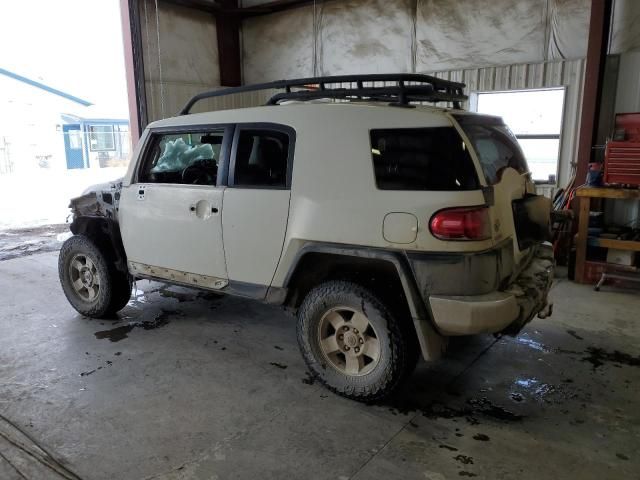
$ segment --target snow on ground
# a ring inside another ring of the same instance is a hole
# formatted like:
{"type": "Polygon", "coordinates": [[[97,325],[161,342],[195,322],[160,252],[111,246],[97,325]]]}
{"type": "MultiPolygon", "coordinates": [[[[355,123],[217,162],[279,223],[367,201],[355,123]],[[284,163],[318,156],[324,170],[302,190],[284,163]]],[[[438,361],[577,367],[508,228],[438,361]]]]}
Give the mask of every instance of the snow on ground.
{"type": "Polygon", "coordinates": [[[70,212],[68,207],[70,198],[78,196],[89,186],[99,183],[107,182],[124,176],[126,167],[113,167],[109,168],[99,168],[68,170],[55,170],[41,169],[28,173],[0,174],[0,230],[65,223],[70,212]]]}

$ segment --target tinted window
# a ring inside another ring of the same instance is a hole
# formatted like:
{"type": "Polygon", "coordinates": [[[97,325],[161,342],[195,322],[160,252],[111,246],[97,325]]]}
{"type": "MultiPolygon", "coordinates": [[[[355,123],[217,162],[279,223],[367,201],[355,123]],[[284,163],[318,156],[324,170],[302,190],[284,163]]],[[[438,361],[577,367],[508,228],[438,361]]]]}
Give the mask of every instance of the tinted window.
{"type": "Polygon", "coordinates": [[[143,168],[139,176],[139,181],[145,183],[158,183],[208,185],[216,185],[218,168],[224,135],[224,131],[212,132],[187,133],[159,135],[152,145],[143,168]]]}
{"type": "Polygon", "coordinates": [[[515,136],[505,125],[461,122],[461,126],[469,138],[479,158],[487,183],[493,185],[499,182],[504,169],[511,167],[522,174],[528,172],[528,166],[515,136]]]}
{"type": "Polygon", "coordinates": [[[233,186],[286,187],[287,183],[287,172],[289,149],[289,136],[285,133],[277,131],[253,130],[246,130],[242,129],[239,135],[235,160],[235,167],[233,181],[233,186]]]}
{"type": "Polygon", "coordinates": [[[371,147],[377,187],[386,190],[469,190],[478,188],[478,180],[472,160],[462,139],[453,127],[439,127],[435,128],[395,129],[371,130],[371,147]]]}

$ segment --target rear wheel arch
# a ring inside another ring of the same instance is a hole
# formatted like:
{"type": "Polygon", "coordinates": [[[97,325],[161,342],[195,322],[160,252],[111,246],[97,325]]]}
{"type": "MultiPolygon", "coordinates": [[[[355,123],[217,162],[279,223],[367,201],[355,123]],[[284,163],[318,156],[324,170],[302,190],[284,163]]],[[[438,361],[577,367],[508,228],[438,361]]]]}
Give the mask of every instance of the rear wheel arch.
{"type": "Polygon", "coordinates": [[[289,307],[298,308],[310,290],[323,282],[331,280],[347,280],[364,286],[378,294],[382,292],[385,285],[393,296],[401,301],[405,299],[400,280],[394,265],[388,261],[377,258],[367,258],[318,249],[320,250],[308,250],[298,257],[297,262],[291,270],[284,284],[288,292],[286,302],[289,307]]]}
{"type": "Polygon", "coordinates": [[[377,248],[323,243],[308,244],[300,250],[293,261],[283,284],[287,293],[284,304],[297,311],[311,289],[324,282],[334,280],[344,280],[356,283],[368,289],[387,304],[396,318],[400,319],[405,327],[410,326],[414,338],[418,341],[423,357],[427,360],[435,360],[441,357],[446,348],[447,340],[438,331],[434,324],[431,313],[419,292],[410,264],[404,252],[377,248]]]}

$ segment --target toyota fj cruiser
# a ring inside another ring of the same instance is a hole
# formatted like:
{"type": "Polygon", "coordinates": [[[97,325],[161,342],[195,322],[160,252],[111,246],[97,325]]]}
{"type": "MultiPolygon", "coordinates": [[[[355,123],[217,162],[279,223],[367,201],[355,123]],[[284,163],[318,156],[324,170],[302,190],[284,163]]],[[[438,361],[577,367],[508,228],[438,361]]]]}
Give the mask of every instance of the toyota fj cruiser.
{"type": "Polygon", "coordinates": [[[97,186],[71,201],[73,236],[64,243],[59,256],[59,275],[66,298],[80,314],[97,318],[117,312],[129,302],[133,279],[149,279],[251,298],[289,307],[297,313],[297,336],[304,359],[315,376],[332,391],[355,400],[373,401],[391,393],[412,370],[420,354],[427,360],[439,359],[452,335],[517,333],[533,316],[550,314],[547,295],[552,280],[553,258],[547,239],[550,202],[535,193],[525,160],[515,138],[500,118],[461,111],[464,85],[423,75],[398,74],[308,78],[206,92],[193,98],[179,116],[151,123],[140,138],[125,178],[110,185],[97,186]],[[282,89],[263,107],[190,114],[191,106],[204,98],[265,89],[282,89]],[[453,109],[423,105],[442,101],[453,103],[453,109]]]}

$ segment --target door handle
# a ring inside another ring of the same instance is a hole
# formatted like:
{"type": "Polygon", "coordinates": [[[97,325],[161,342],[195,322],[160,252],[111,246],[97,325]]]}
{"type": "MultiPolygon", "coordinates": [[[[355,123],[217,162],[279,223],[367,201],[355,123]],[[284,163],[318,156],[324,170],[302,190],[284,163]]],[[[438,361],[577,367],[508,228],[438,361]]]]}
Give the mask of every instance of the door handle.
{"type": "Polygon", "coordinates": [[[204,219],[208,218],[212,215],[215,215],[219,213],[219,207],[210,205],[206,200],[202,200],[197,203],[189,205],[189,210],[192,214],[196,214],[199,217],[204,219]]]}

